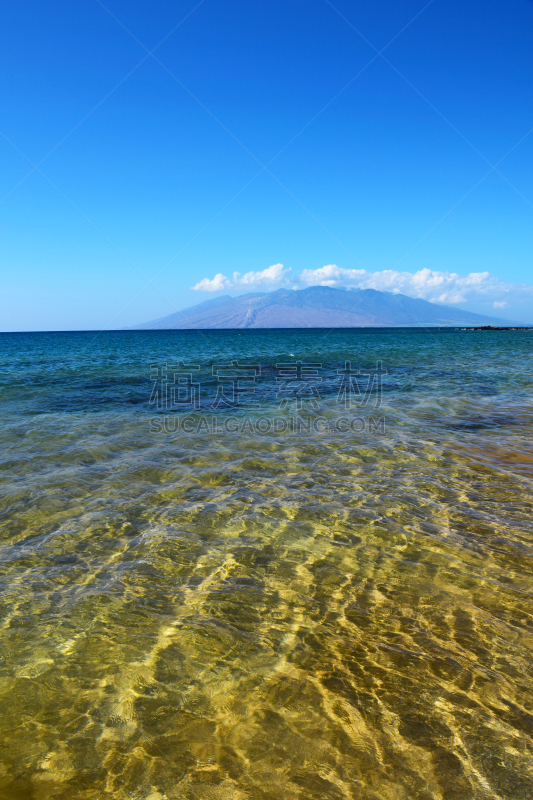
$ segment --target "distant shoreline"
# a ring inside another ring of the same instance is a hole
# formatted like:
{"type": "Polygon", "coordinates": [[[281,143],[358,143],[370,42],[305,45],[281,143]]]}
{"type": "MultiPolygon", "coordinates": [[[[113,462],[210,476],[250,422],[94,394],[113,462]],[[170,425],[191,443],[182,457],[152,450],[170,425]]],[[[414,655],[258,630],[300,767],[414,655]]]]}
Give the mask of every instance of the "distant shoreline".
{"type": "Polygon", "coordinates": [[[130,333],[134,334],[157,333],[226,333],[230,332],[241,333],[255,333],[277,331],[295,332],[332,330],[339,331],[408,331],[422,331],[426,330],[455,332],[472,331],[533,331],[533,325],[511,326],[466,326],[425,324],[427,325],[370,326],[357,326],[335,327],[330,326],[298,327],[217,328],[213,327],[207,328],[128,328],[106,329],[89,329],[6,331],[0,331],[0,335],[34,335],[39,334],[46,335],[71,334],[119,334],[130,333]]]}

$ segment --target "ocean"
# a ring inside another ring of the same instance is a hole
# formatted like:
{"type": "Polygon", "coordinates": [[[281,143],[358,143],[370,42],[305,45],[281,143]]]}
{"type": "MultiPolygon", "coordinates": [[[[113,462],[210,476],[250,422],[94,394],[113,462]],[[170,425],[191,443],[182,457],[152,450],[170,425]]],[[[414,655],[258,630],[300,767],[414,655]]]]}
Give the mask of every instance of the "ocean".
{"type": "Polygon", "coordinates": [[[533,332],[414,329],[147,331],[1,334],[0,512],[0,799],[19,800],[531,800],[533,780],[533,332]]]}

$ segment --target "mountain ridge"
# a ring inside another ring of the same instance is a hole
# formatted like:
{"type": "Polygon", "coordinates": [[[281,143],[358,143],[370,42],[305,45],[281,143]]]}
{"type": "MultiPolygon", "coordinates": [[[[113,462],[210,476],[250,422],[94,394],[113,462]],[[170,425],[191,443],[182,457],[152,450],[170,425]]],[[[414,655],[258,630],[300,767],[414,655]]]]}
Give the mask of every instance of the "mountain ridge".
{"type": "Polygon", "coordinates": [[[299,290],[279,289],[272,292],[254,292],[234,297],[227,295],[211,299],[161,318],[137,325],[129,329],[140,330],[175,329],[195,329],[363,327],[428,326],[448,327],[484,325],[514,326],[522,323],[496,317],[468,312],[454,306],[442,305],[415,298],[399,293],[383,292],[371,289],[346,290],[323,286],[314,286],[299,290]]]}

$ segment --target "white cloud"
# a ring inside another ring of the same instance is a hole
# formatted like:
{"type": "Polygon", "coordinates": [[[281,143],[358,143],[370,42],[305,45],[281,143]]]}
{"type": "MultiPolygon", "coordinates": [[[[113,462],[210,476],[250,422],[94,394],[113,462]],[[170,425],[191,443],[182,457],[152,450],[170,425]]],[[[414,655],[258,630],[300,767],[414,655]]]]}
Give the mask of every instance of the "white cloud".
{"type": "Polygon", "coordinates": [[[204,278],[191,288],[195,290],[211,292],[222,290],[229,287],[231,282],[222,274],[218,272],[213,279],[204,278]]]}
{"type": "Polygon", "coordinates": [[[270,266],[261,271],[251,271],[242,275],[238,272],[234,272],[231,279],[219,273],[212,279],[204,278],[192,287],[192,290],[212,292],[235,288],[247,288],[252,289],[257,288],[270,289],[287,284],[289,275],[291,268],[284,269],[283,264],[279,263],[270,266]]]}
{"type": "Polygon", "coordinates": [[[322,285],[345,289],[368,288],[402,294],[438,303],[449,304],[463,303],[473,300],[494,301],[494,307],[506,307],[508,302],[497,299],[505,296],[524,294],[533,294],[533,286],[526,284],[514,284],[503,282],[488,272],[471,273],[465,276],[445,271],[437,271],[426,268],[413,273],[388,270],[371,273],[363,269],[345,269],[332,264],[314,270],[306,269],[299,275],[300,283],[307,286],[322,285]]]}
{"type": "Polygon", "coordinates": [[[252,271],[242,274],[235,271],[230,279],[219,272],[213,279],[204,278],[191,288],[198,291],[214,292],[229,289],[270,290],[284,286],[295,289],[318,285],[349,289],[361,289],[370,288],[382,291],[405,294],[409,296],[443,304],[455,304],[475,301],[492,304],[493,308],[507,308],[511,300],[513,305],[533,297],[533,285],[503,282],[488,272],[472,272],[464,277],[454,272],[432,270],[425,268],[413,273],[393,270],[383,270],[372,273],[362,269],[348,269],[331,264],[315,269],[305,269],[298,275],[291,275],[291,269],[277,263],[261,271],[252,271]]]}

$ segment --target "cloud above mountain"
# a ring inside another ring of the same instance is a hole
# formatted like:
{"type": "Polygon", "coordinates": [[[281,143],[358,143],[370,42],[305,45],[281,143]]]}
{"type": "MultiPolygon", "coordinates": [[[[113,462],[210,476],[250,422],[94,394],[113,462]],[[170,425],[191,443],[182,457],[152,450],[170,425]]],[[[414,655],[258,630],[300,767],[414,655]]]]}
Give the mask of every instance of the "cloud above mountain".
{"type": "Polygon", "coordinates": [[[465,276],[453,272],[432,270],[425,268],[413,273],[393,270],[383,270],[372,273],[362,269],[348,269],[331,264],[315,269],[305,269],[298,275],[293,275],[292,270],[279,263],[260,271],[251,271],[244,274],[234,272],[231,279],[219,272],[213,279],[204,278],[191,288],[197,291],[214,292],[233,289],[270,290],[284,287],[297,289],[317,285],[348,289],[363,289],[367,288],[403,294],[441,304],[457,304],[472,301],[490,302],[494,308],[506,308],[514,300],[524,301],[525,297],[533,298],[533,285],[504,282],[487,272],[472,272],[465,276]]]}
{"type": "Polygon", "coordinates": [[[471,273],[464,277],[454,273],[432,270],[425,268],[414,273],[386,270],[370,273],[363,269],[346,269],[333,265],[329,265],[313,270],[306,269],[301,273],[300,282],[304,285],[322,285],[338,288],[367,288],[405,294],[409,296],[443,304],[454,304],[468,301],[474,295],[500,294],[506,290],[506,286],[488,272],[471,273]]]}
{"type": "Polygon", "coordinates": [[[234,272],[232,278],[228,278],[221,273],[216,274],[213,279],[204,278],[192,287],[193,290],[200,291],[214,292],[233,288],[262,289],[270,289],[279,288],[288,283],[288,276],[291,271],[290,268],[285,269],[282,264],[277,263],[261,271],[251,271],[242,275],[238,272],[234,272]]]}

